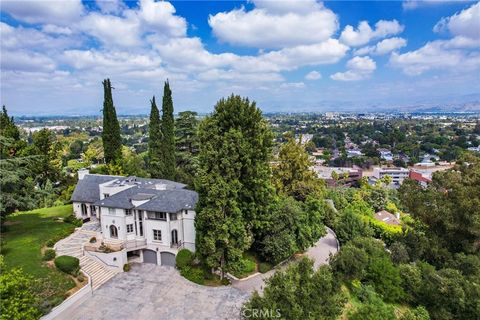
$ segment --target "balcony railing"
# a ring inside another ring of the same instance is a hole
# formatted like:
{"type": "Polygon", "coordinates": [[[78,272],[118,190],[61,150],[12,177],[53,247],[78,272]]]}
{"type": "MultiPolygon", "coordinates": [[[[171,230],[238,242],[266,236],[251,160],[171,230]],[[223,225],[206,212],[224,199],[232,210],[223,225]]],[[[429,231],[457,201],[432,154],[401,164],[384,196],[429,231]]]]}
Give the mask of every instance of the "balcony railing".
{"type": "Polygon", "coordinates": [[[178,241],[178,243],[171,243],[170,247],[173,248],[180,249],[178,248],[183,248],[183,244],[182,241],[178,241]]]}
{"type": "Polygon", "coordinates": [[[146,240],[129,240],[124,243],[123,247],[128,250],[130,249],[134,249],[144,247],[146,246],[146,240]]]}

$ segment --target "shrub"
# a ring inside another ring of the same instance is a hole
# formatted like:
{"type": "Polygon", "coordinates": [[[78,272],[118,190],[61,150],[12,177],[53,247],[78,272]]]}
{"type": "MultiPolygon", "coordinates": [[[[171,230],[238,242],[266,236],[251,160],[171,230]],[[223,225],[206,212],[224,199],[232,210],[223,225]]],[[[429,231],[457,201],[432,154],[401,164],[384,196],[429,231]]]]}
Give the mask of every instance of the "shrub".
{"type": "Polygon", "coordinates": [[[83,275],[84,274],[79,273],[78,277],[77,275],[77,279],[79,282],[83,282],[85,279],[83,275]]]}
{"type": "Polygon", "coordinates": [[[83,222],[81,219],[77,219],[74,215],[70,215],[65,218],[62,220],[66,223],[72,224],[77,227],[78,227],[82,226],[83,222]]]}
{"type": "Polygon", "coordinates": [[[57,241],[55,240],[57,239],[51,238],[53,239],[49,239],[46,243],[46,246],[49,247],[53,247],[57,241]]]}
{"type": "Polygon", "coordinates": [[[202,285],[204,284],[204,273],[202,269],[201,268],[186,266],[180,270],[180,274],[187,279],[195,283],[202,285]]]}
{"type": "Polygon", "coordinates": [[[56,255],[56,254],[55,250],[51,249],[46,249],[44,253],[43,260],[48,261],[50,261],[54,259],[56,255]]]}
{"type": "Polygon", "coordinates": [[[248,258],[244,258],[239,261],[239,263],[233,268],[232,273],[236,278],[241,278],[245,277],[254,271],[255,271],[256,263],[252,260],[248,258]]]}
{"type": "Polygon", "coordinates": [[[131,265],[127,263],[125,265],[124,263],[123,270],[125,272],[127,272],[131,270],[131,265]]]}
{"type": "Polygon", "coordinates": [[[269,271],[273,268],[272,265],[266,262],[260,262],[258,268],[259,272],[264,273],[268,272],[269,271]]]}
{"type": "Polygon", "coordinates": [[[77,274],[80,268],[79,265],[79,259],[75,257],[69,256],[60,256],[56,258],[55,257],[54,263],[55,261],[55,266],[60,270],[66,273],[74,275],[77,274]]]}
{"type": "Polygon", "coordinates": [[[178,253],[176,257],[176,266],[180,269],[185,268],[183,267],[191,266],[193,261],[194,256],[192,252],[190,250],[186,249],[181,249],[178,253]]]}

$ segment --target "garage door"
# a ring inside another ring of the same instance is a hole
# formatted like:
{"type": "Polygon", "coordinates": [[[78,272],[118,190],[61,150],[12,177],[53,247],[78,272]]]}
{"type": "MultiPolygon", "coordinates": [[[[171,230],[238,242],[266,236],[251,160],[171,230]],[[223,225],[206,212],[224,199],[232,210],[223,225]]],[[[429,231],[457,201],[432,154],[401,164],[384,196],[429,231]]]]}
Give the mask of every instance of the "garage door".
{"type": "Polygon", "coordinates": [[[143,257],[144,263],[150,263],[157,264],[157,254],[155,251],[151,250],[143,250],[143,257]]]}
{"type": "Polygon", "coordinates": [[[175,255],[171,253],[167,252],[161,252],[161,265],[166,266],[170,266],[175,267],[175,255]]]}

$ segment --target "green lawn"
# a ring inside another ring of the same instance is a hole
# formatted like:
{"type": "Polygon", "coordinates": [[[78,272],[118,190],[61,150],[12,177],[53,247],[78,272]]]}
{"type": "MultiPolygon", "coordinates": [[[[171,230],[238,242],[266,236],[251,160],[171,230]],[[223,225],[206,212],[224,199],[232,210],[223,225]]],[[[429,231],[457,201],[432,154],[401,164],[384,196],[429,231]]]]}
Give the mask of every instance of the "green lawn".
{"type": "Polygon", "coordinates": [[[27,273],[33,276],[37,280],[38,286],[34,289],[39,296],[45,301],[45,311],[62,301],[65,297],[66,292],[75,286],[74,281],[67,275],[53,268],[48,267],[42,260],[42,256],[41,249],[49,239],[59,234],[66,235],[74,231],[74,225],[63,222],[62,218],[69,216],[72,212],[72,206],[69,205],[39,209],[26,212],[22,212],[16,213],[8,217],[6,223],[6,231],[2,235],[4,241],[2,251],[7,268],[20,267],[27,273]]]}

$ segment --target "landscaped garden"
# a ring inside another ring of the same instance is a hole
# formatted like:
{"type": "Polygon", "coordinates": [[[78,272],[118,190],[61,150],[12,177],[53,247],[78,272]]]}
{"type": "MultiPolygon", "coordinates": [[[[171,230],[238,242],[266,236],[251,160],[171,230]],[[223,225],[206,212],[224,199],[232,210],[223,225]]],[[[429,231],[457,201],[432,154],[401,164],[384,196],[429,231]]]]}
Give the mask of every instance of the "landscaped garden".
{"type": "Polygon", "coordinates": [[[38,299],[38,307],[42,313],[46,313],[53,307],[63,301],[72,289],[76,287],[76,283],[73,277],[56,269],[52,262],[45,261],[52,260],[54,256],[46,247],[74,232],[75,222],[70,221],[69,217],[72,213],[72,205],[65,205],[56,207],[39,209],[26,212],[21,212],[10,215],[4,225],[5,230],[2,231],[2,244],[1,253],[4,257],[5,269],[21,268],[25,274],[30,276],[34,279],[32,291],[38,299]]]}

